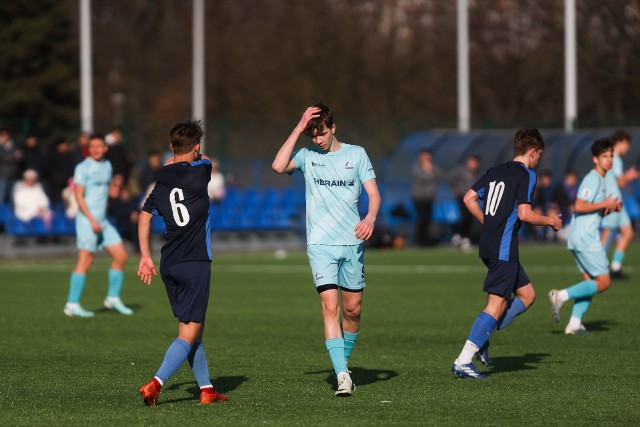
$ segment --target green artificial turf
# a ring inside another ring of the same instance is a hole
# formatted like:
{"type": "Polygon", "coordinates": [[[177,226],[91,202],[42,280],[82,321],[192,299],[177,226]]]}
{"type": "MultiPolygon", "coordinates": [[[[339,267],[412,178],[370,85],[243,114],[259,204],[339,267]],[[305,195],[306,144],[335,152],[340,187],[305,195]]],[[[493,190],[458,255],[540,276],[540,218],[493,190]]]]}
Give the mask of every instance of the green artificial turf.
{"type": "Polygon", "coordinates": [[[491,340],[492,369],[479,368],[491,376],[486,380],[455,380],[449,370],[486,298],[481,289],[486,270],[475,253],[444,248],[428,250],[368,251],[366,260],[367,286],[364,297],[362,329],[349,365],[357,390],[352,398],[334,398],[335,381],[324,343],[318,296],[314,289],[305,253],[291,253],[280,261],[273,253],[216,255],[212,267],[212,288],[204,342],[214,385],[231,399],[227,404],[198,405],[198,388],[187,365],[165,384],[157,407],[145,407],[137,389],[154,375],[177,330],[160,278],[149,288],[136,279],[137,259],[130,259],[122,299],[136,311],[130,318],[100,309],[107,287],[108,259],[98,258],[88,277],[82,303],[85,308],[99,311],[93,319],[67,318],[62,312],[74,259],[50,260],[0,261],[0,425],[363,425],[638,425],[640,421],[640,377],[638,366],[640,343],[640,248],[636,243],[627,254],[627,268],[632,280],[614,283],[607,293],[596,296],[583,321],[591,333],[585,336],[565,336],[563,332],[572,305],[563,308],[561,324],[552,322],[547,295],[549,289],[565,287],[581,280],[570,254],[561,246],[521,246],[521,259],[537,290],[537,303],[505,330],[494,333],[491,340]]]}

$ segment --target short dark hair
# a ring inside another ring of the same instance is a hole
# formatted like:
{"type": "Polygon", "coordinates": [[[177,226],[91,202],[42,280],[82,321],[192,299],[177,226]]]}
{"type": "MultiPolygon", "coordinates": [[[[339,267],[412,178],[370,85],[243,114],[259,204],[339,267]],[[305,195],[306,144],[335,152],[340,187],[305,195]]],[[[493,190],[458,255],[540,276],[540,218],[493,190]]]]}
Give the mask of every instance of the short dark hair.
{"type": "Polygon", "coordinates": [[[105,136],[104,134],[99,132],[95,132],[95,133],[90,134],[89,139],[91,140],[96,139],[100,139],[104,141],[105,141],[105,136]]]}
{"type": "Polygon", "coordinates": [[[319,116],[311,119],[308,123],[305,129],[304,134],[308,136],[313,136],[314,130],[316,133],[325,128],[330,130],[334,124],[332,111],[328,106],[321,102],[312,105],[312,107],[320,108],[319,116]]]}
{"type": "Polygon", "coordinates": [[[537,150],[544,150],[544,142],[540,133],[537,128],[522,128],[517,130],[514,138],[514,152],[515,156],[520,156],[526,154],[529,150],[533,148],[537,150]]]}
{"type": "Polygon", "coordinates": [[[594,157],[599,157],[603,153],[607,151],[613,151],[613,143],[610,138],[601,138],[596,140],[595,140],[591,147],[591,152],[594,157]]]}
{"type": "Polygon", "coordinates": [[[170,141],[175,154],[185,154],[192,150],[197,145],[201,143],[201,140],[204,134],[203,130],[201,126],[201,121],[192,121],[194,120],[178,123],[170,130],[170,141]]]}
{"type": "Polygon", "coordinates": [[[616,130],[612,135],[610,139],[612,140],[613,144],[617,143],[618,142],[626,140],[629,141],[631,140],[631,135],[627,131],[621,130],[616,130]]]}

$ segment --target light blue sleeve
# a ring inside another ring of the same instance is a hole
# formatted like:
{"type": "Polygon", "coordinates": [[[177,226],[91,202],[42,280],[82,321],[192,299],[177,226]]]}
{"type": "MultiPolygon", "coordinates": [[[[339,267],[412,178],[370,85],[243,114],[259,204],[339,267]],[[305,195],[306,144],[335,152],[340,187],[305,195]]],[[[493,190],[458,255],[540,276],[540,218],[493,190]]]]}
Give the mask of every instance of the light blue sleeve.
{"type": "Polygon", "coordinates": [[[300,149],[300,150],[293,154],[292,159],[295,162],[296,166],[296,170],[300,170],[304,175],[305,171],[305,162],[308,149],[304,148],[300,149]]]}
{"type": "Polygon", "coordinates": [[[376,177],[372,164],[364,149],[360,147],[360,154],[358,162],[358,176],[361,182],[364,183],[372,179],[375,179],[376,177]]]}
{"type": "Polygon", "coordinates": [[[84,163],[80,163],[75,167],[74,172],[73,181],[75,185],[78,185],[86,187],[88,183],[88,175],[85,170],[84,163]]]}
{"type": "Polygon", "coordinates": [[[612,168],[611,170],[615,176],[615,177],[619,177],[623,175],[624,173],[623,163],[622,160],[618,155],[614,155],[612,168]]]}
{"type": "Polygon", "coordinates": [[[592,204],[596,197],[599,184],[599,180],[597,180],[595,174],[589,173],[585,177],[581,183],[578,190],[577,197],[592,204]]]}

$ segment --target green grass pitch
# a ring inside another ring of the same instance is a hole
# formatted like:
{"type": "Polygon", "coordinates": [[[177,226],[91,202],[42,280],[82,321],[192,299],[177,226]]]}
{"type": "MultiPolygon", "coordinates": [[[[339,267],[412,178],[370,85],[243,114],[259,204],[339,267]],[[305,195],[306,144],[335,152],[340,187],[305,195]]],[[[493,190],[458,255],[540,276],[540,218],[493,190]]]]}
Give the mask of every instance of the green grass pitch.
{"type": "Polygon", "coordinates": [[[166,383],[156,407],[145,407],[137,389],[153,376],[177,330],[160,278],[149,288],[136,279],[137,259],[130,259],[122,299],[136,310],[131,318],[100,310],[107,286],[108,259],[98,258],[89,276],[82,303],[85,308],[99,311],[93,319],[67,318],[62,312],[74,259],[48,260],[0,261],[0,425],[332,425],[640,425],[640,309],[640,248],[636,243],[626,255],[630,281],[615,282],[607,293],[596,296],[584,322],[591,333],[585,336],[564,336],[563,331],[572,306],[564,307],[560,325],[552,321],[546,293],[553,288],[562,288],[581,280],[570,255],[562,246],[521,246],[521,259],[537,290],[537,303],[505,330],[492,335],[493,369],[479,368],[491,375],[487,381],[453,379],[450,368],[485,300],[481,285],[486,271],[475,251],[465,253],[446,248],[427,250],[372,251],[367,252],[367,288],[364,296],[362,330],[349,365],[358,388],[352,398],[333,397],[334,381],[323,340],[319,301],[312,284],[305,253],[291,253],[282,261],[269,254],[217,254],[212,265],[212,290],[205,336],[205,346],[214,385],[231,399],[227,404],[198,405],[198,389],[187,365],[166,383]]]}

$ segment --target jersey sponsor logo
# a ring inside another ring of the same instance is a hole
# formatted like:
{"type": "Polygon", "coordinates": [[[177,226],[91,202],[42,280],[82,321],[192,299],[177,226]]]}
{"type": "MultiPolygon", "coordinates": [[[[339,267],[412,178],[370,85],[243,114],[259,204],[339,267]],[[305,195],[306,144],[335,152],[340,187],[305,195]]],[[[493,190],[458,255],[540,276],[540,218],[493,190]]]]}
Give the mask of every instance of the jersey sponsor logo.
{"type": "Polygon", "coordinates": [[[313,161],[311,162],[312,166],[317,167],[325,167],[325,165],[320,163],[317,163],[313,161]]]}
{"type": "Polygon", "coordinates": [[[325,277],[320,273],[318,271],[315,275],[315,280],[319,280],[325,277]]]}
{"type": "Polygon", "coordinates": [[[345,165],[345,169],[354,169],[354,168],[353,164],[347,161],[345,165]]]}
{"type": "Polygon", "coordinates": [[[327,180],[316,178],[314,178],[314,183],[318,185],[326,186],[331,187],[350,187],[355,185],[355,180],[351,179],[352,180],[327,180]]]}

